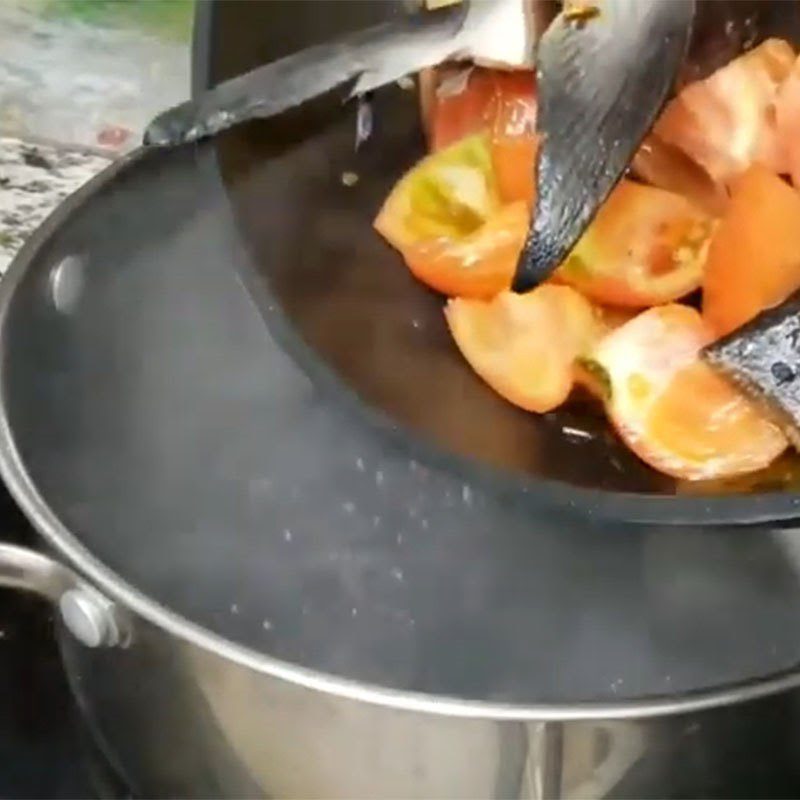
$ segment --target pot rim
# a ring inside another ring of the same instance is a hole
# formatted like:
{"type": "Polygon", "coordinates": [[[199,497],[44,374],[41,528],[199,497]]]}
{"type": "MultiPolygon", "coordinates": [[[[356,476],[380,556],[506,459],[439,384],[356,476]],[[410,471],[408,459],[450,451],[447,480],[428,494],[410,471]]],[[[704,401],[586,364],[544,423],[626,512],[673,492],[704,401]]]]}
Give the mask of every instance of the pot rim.
{"type": "MultiPolygon", "coordinates": [[[[454,696],[426,694],[365,683],[283,661],[237,643],[190,620],[147,596],[100,561],[64,526],[39,493],[28,474],[14,442],[4,403],[0,403],[0,475],[18,504],[39,533],[89,581],[117,602],[167,633],[242,666],[301,687],[351,700],[412,712],[472,719],[553,721],[631,719],[691,712],[755,699],[800,686],[800,667],[733,684],[672,696],[654,696],[616,702],[534,703],[516,704],[462,699],[454,696]]],[[[661,523],[731,521],[731,508],[748,507],[747,522],[796,518],[800,512],[800,494],[681,498],[629,494],[595,489],[569,488],[557,481],[540,481],[543,497],[556,487],[566,506],[574,506],[576,499],[586,500],[586,514],[609,515],[608,503],[616,506],[614,516],[651,521],[669,505],[671,520],[657,520],[661,523]],[[619,515],[619,503],[627,507],[629,513],[619,515]],[[723,502],[728,513],[721,514],[719,507],[723,502]]],[[[101,188],[142,157],[142,147],[108,166],[58,206],[30,237],[14,259],[0,282],[0,355],[3,351],[7,316],[15,289],[31,263],[37,259],[54,232],[101,188]]],[[[0,358],[0,392],[5,379],[4,361],[0,358]]]]}

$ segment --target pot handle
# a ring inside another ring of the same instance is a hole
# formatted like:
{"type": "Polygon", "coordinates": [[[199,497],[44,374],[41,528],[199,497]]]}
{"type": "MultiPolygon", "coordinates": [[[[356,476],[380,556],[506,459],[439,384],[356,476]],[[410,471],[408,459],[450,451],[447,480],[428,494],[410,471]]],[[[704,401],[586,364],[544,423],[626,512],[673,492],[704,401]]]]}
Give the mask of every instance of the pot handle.
{"type": "Polygon", "coordinates": [[[78,641],[88,647],[107,647],[125,644],[116,608],[113,603],[88,584],[69,568],[46,555],[28,548],[7,544],[0,544],[0,587],[14,588],[29,591],[49,601],[59,609],[60,615],[66,627],[78,641]]]}

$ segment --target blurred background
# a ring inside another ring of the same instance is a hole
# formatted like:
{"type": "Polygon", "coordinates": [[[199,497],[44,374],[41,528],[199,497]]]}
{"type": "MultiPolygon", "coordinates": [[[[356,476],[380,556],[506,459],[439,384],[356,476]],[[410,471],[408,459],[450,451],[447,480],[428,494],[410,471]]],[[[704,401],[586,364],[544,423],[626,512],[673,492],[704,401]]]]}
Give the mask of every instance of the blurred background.
{"type": "Polygon", "coordinates": [[[160,111],[187,98],[190,92],[190,53],[195,0],[0,0],[0,276],[25,240],[59,202],[107,165],[110,160],[137,146],[147,122],[160,111]]]}
{"type": "Polygon", "coordinates": [[[194,0],[0,0],[0,135],[119,152],[134,146],[146,122],[158,111],[188,97],[189,88],[190,48],[194,0]]]}

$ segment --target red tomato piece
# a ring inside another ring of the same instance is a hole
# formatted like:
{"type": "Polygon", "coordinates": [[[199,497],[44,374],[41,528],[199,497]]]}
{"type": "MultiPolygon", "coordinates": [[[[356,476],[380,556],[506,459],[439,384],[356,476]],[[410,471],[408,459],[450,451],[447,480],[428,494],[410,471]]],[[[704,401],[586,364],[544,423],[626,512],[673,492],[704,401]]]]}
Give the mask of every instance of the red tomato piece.
{"type": "Polygon", "coordinates": [[[470,135],[482,132],[490,127],[491,114],[495,101],[496,90],[494,77],[490,70],[474,67],[459,69],[451,68],[437,69],[437,84],[434,92],[430,122],[431,148],[433,152],[443,149],[470,135]]]}
{"type": "Polygon", "coordinates": [[[566,286],[544,285],[526,294],[502,292],[490,301],[457,298],[449,301],[445,310],[447,321],[458,348],[477,374],[499,394],[510,402],[528,411],[543,413],[554,409],[566,400],[572,390],[575,380],[574,363],[576,358],[587,349],[596,336],[598,319],[591,305],[578,293],[566,286]]]}
{"type": "Polygon", "coordinates": [[[632,163],[633,172],[647,184],[684,196],[698,207],[713,216],[720,216],[727,207],[728,195],[724,187],[713,180],[707,171],[676,146],[666,144],[654,134],[650,134],[642,144],[632,163]]]}
{"type": "Polygon", "coordinates": [[[410,171],[394,188],[375,221],[375,227],[403,256],[414,275],[433,289],[448,295],[486,298],[510,287],[516,265],[528,228],[528,209],[521,201],[501,207],[493,172],[488,138],[484,136],[472,136],[428,157],[410,171]]]}
{"type": "Polygon", "coordinates": [[[703,283],[703,315],[717,336],[729,333],[744,324],[763,310],[778,304],[800,286],[800,249],[797,242],[800,229],[800,194],[765,167],[754,166],[732,183],[732,195],[729,208],[713,234],[705,267],[703,283]]]}
{"type": "Polygon", "coordinates": [[[500,208],[473,232],[461,238],[441,238],[416,242],[403,250],[407,266],[417,278],[432,288],[448,296],[479,298],[489,298],[510,287],[518,260],[528,229],[528,210],[524,203],[515,203],[500,208]]]}
{"type": "Polygon", "coordinates": [[[775,115],[775,105],[779,87],[790,72],[795,60],[794,51],[788,43],[779,39],[770,39],[718,70],[707,79],[686,85],[668,105],[654,127],[654,133],[664,142],[678,147],[707,171],[714,181],[725,182],[746,170],[753,163],[761,163],[782,172],[784,157],[779,145],[775,115]]]}
{"type": "Polygon", "coordinates": [[[491,140],[492,160],[500,196],[504,202],[524,201],[531,208],[534,201],[536,156],[538,151],[538,137],[536,133],[537,105],[534,74],[527,72],[513,73],[495,73],[495,102],[492,112],[491,140]]]}
{"type": "Polygon", "coordinates": [[[524,201],[532,206],[534,187],[534,168],[537,149],[536,125],[537,105],[534,73],[529,71],[509,72],[474,68],[456,71],[451,68],[439,68],[436,89],[432,91],[430,74],[423,77],[423,115],[433,151],[441,149],[466,136],[487,130],[491,137],[492,161],[501,198],[506,202],[524,201]]]}
{"type": "Polygon", "coordinates": [[[492,151],[492,161],[500,196],[506,202],[523,201],[529,209],[533,207],[535,200],[535,173],[538,148],[538,138],[534,136],[511,137],[503,136],[493,137],[491,145],[492,151]]]}
{"type": "Polygon", "coordinates": [[[594,302],[625,307],[641,308],[678,299],[699,287],[713,220],[683,196],[623,179],[612,193],[589,228],[556,274],[556,279],[575,287],[594,302]]]}
{"type": "Polygon", "coordinates": [[[647,310],[605,337],[595,349],[591,359],[596,371],[606,376],[606,412],[625,443],[644,461],[661,472],[687,480],[700,480],[733,476],[764,469],[786,449],[788,443],[780,430],[731,384],[698,358],[698,351],[711,340],[712,334],[694,308],[678,305],[666,305],[647,310]]]}
{"type": "Polygon", "coordinates": [[[789,174],[795,187],[800,189],[800,59],[798,59],[789,75],[780,87],[777,98],[775,114],[778,140],[785,162],[781,171],[789,174]]]}

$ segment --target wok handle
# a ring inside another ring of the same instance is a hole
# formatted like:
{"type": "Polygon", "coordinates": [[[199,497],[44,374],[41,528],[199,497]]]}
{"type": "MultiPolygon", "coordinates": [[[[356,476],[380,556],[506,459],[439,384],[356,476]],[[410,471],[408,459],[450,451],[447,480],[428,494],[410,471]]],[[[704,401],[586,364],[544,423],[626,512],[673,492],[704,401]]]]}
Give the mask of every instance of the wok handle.
{"type": "Polygon", "coordinates": [[[94,648],[124,645],[126,641],[115,605],[83,580],[71,569],[46,555],[31,549],[8,544],[0,544],[0,586],[28,591],[50,601],[59,611],[66,628],[85,646],[94,648]]]}

